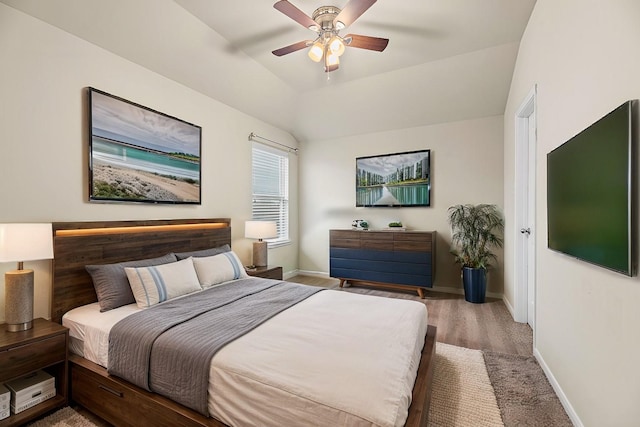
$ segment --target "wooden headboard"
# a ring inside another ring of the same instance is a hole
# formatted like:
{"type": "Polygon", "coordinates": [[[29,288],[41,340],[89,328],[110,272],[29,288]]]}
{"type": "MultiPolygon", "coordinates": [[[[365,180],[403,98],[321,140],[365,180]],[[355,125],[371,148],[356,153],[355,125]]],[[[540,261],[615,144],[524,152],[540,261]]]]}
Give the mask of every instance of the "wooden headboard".
{"type": "Polygon", "coordinates": [[[60,324],[64,313],[76,307],[98,301],[90,275],[86,271],[85,266],[95,264],[108,264],[132,260],[158,257],[171,252],[181,252],[211,248],[227,244],[231,245],[230,218],[218,218],[214,219],[196,219],[92,222],[58,222],[53,224],[54,259],[53,264],[53,280],[51,306],[51,320],[60,324]]]}

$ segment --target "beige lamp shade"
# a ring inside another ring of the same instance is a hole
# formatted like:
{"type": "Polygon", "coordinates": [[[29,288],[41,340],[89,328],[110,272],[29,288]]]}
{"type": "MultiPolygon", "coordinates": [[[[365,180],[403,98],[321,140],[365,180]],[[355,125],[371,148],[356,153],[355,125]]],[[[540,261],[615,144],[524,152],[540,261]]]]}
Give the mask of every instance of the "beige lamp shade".
{"type": "Polygon", "coordinates": [[[273,238],[277,237],[277,229],[276,222],[272,221],[245,221],[245,238],[260,239],[258,240],[273,238]]]}
{"type": "Polygon", "coordinates": [[[53,249],[52,224],[30,223],[11,223],[9,224],[0,224],[0,262],[19,262],[36,260],[53,259],[53,249]]]}
{"type": "Polygon", "coordinates": [[[23,261],[53,259],[53,240],[51,224],[34,224],[14,223],[12,224],[0,224],[0,262],[18,262],[18,270],[5,272],[5,315],[6,329],[11,332],[16,332],[31,329],[33,320],[34,280],[34,270],[23,270],[22,265],[23,261]]]}

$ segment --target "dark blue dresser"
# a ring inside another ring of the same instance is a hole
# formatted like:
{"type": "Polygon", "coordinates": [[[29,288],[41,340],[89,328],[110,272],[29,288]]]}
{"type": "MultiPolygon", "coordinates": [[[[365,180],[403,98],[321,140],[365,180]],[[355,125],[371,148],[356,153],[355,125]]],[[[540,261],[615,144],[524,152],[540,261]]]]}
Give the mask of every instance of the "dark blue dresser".
{"type": "Polygon", "coordinates": [[[416,290],[420,297],[424,298],[423,288],[432,288],[435,269],[435,231],[372,231],[350,230],[330,230],[330,276],[339,279],[341,288],[347,282],[356,285],[368,285],[409,290],[416,290]]]}

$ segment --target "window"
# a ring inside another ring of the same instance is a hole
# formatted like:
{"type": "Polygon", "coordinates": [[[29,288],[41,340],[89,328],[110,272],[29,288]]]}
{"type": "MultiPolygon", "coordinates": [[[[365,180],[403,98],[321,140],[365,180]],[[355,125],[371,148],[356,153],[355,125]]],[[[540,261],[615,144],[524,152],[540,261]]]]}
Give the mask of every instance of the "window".
{"type": "Polygon", "coordinates": [[[277,225],[278,238],[268,240],[270,246],[289,242],[289,161],[288,152],[262,144],[254,142],[252,152],[252,220],[275,221],[277,225]]]}

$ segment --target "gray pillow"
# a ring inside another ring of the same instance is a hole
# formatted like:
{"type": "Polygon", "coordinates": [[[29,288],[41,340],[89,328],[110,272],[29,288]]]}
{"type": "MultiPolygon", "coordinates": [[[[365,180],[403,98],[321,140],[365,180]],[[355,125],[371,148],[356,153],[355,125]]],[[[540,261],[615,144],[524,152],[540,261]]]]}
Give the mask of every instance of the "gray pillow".
{"type": "Polygon", "coordinates": [[[161,257],[149,259],[130,261],[121,263],[100,265],[90,265],[84,266],[91,276],[100,307],[100,311],[103,312],[136,302],[127,277],[125,271],[125,267],[146,267],[169,263],[177,261],[176,256],[171,253],[161,257]]]}
{"type": "Polygon", "coordinates": [[[225,243],[225,245],[218,247],[195,251],[175,253],[177,260],[182,260],[191,257],[207,257],[217,255],[225,252],[229,252],[231,249],[229,245],[225,243]]]}

